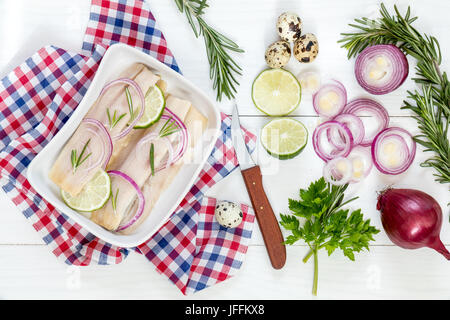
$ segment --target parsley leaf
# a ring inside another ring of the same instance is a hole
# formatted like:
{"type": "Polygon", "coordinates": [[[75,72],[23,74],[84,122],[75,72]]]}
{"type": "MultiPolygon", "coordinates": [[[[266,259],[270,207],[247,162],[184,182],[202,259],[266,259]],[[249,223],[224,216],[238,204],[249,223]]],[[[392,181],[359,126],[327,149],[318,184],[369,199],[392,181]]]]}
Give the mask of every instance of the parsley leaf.
{"type": "Polygon", "coordinates": [[[281,219],[280,223],[285,229],[291,233],[283,243],[291,245],[300,240],[305,241],[311,249],[307,255],[302,261],[306,263],[312,255],[314,258],[314,275],[313,294],[317,296],[318,264],[317,252],[321,249],[325,249],[329,256],[337,249],[342,250],[343,254],[351,260],[355,261],[355,252],[359,252],[364,249],[369,250],[369,242],[374,240],[373,235],[377,234],[379,230],[370,225],[370,219],[365,220],[360,209],[351,211],[342,207],[357,198],[354,198],[344,201],[344,193],[349,185],[339,186],[335,186],[325,182],[323,177],[318,180],[311,183],[307,189],[301,189],[299,193],[300,200],[289,199],[289,209],[292,214],[280,214],[281,219]]]}

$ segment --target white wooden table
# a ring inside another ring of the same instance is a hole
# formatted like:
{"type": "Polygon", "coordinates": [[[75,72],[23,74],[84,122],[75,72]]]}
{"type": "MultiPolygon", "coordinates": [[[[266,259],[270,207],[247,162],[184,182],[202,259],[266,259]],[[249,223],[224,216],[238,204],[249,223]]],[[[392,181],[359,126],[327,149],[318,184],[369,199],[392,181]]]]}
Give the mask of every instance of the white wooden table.
{"type": "MultiPolygon", "coordinates": [[[[51,253],[29,223],[1,190],[0,197],[1,218],[0,225],[0,299],[70,299],[110,298],[117,299],[182,299],[186,298],[164,277],[159,275],[144,257],[133,253],[121,264],[112,266],[69,267],[51,253]]],[[[315,32],[320,44],[320,53],[317,60],[310,65],[300,65],[293,58],[287,68],[296,73],[309,67],[320,71],[323,78],[335,77],[346,85],[350,98],[366,94],[355,82],[353,74],[353,61],[348,61],[344,50],[336,42],[353,18],[377,15],[379,1],[343,0],[238,0],[216,1],[210,0],[211,7],[207,11],[206,20],[235,40],[247,53],[236,58],[245,69],[237,97],[243,124],[256,133],[268,121],[253,105],[250,98],[251,84],[256,75],[265,68],[264,51],[266,46],[277,39],[275,24],[277,16],[284,11],[296,11],[303,19],[305,32],[315,32]]],[[[450,299],[450,263],[432,249],[404,250],[394,246],[382,230],[368,252],[358,254],[355,262],[351,262],[338,251],[328,258],[325,252],[319,254],[319,299],[386,299],[401,298],[450,299]]],[[[0,0],[0,76],[2,77],[42,46],[52,44],[79,53],[90,9],[90,0],[0,0]]],[[[287,265],[279,272],[271,268],[259,230],[255,224],[255,232],[243,266],[238,274],[233,278],[189,297],[193,299],[310,299],[313,274],[313,262],[303,264],[301,260],[308,250],[303,242],[287,248],[287,265]]],[[[209,77],[209,71],[202,40],[195,39],[189,26],[172,1],[164,0],[151,0],[150,6],[185,76],[201,88],[214,100],[215,96],[209,77]]],[[[431,169],[420,168],[419,163],[428,157],[419,147],[414,164],[406,173],[394,178],[381,176],[375,169],[365,181],[349,190],[360,197],[352,206],[362,208],[364,213],[378,228],[382,229],[376,205],[376,192],[391,184],[398,186],[424,190],[438,200],[444,212],[444,220],[441,236],[444,243],[450,245],[449,211],[447,205],[449,198],[448,187],[434,182],[431,169]]],[[[265,189],[276,213],[287,213],[287,197],[297,197],[298,190],[321,176],[322,166],[309,143],[303,153],[293,160],[278,162],[259,149],[257,158],[263,167],[265,189]]],[[[413,13],[420,16],[417,26],[421,30],[438,38],[444,55],[443,70],[450,71],[450,41],[448,35],[450,24],[447,15],[450,10],[450,2],[443,0],[395,1],[403,11],[410,2],[413,6],[413,13]]],[[[417,127],[409,112],[400,109],[407,90],[415,87],[409,79],[402,87],[393,93],[377,98],[389,111],[392,122],[417,133],[417,127]]],[[[218,198],[250,203],[241,176],[235,172],[207,193],[218,198]]],[[[305,97],[293,116],[304,122],[311,132],[317,123],[309,97],[305,97]]],[[[232,102],[224,101],[216,106],[229,114],[232,102]]],[[[394,1],[384,1],[391,10],[394,1]]]]}

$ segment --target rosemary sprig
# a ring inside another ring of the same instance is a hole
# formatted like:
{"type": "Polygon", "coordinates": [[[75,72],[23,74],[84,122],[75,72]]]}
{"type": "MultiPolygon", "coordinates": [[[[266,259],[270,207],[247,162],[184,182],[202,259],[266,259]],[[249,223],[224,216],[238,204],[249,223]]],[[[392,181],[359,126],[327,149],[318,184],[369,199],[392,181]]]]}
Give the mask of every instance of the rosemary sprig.
{"type": "Polygon", "coordinates": [[[111,202],[114,213],[116,213],[117,209],[117,202],[119,190],[119,188],[117,188],[115,196],[114,196],[112,192],[111,195],[111,202]]]}
{"type": "Polygon", "coordinates": [[[171,120],[174,118],[169,118],[162,127],[159,132],[159,136],[160,138],[168,136],[174,133],[179,131],[180,129],[174,121],[171,120]]]}
{"type": "Polygon", "coordinates": [[[74,174],[77,169],[82,164],[90,157],[92,153],[87,154],[85,157],[83,157],[86,150],[89,144],[91,139],[89,139],[85,144],[83,147],[81,152],[79,156],[78,157],[76,149],[72,149],[71,152],[71,161],[73,172],[74,174]]]}
{"type": "Polygon", "coordinates": [[[213,87],[217,92],[216,100],[221,101],[224,94],[228,99],[233,99],[236,92],[236,86],[240,85],[236,79],[235,75],[241,75],[241,68],[231,57],[228,52],[229,51],[241,53],[244,52],[236,43],[207,24],[202,17],[204,13],[204,9],[208,7],[207,0],[174,0],[180,12],[184,12],[188,21],[191,26],[194,33],[197,38],[203,36],[208,59],[210,67],[210,79],[213,80],[213,87]]]}
{"type": "Polygon", "coordinates": [[[411,25],[418,17],[411,17],[411,11],[409,7],[404,16],[400,14],[398,8],[394,5],[395,15],[391,16],[384,4],[381,4],[380,14],[381,18],[375,20],[366,18],[355,19],[356,23],[349,25],[359,30],[351,33],[342,33],[343,38],[339,41],[348,51],[348,58],[354,57],[367,47],[378,44],[393,44],[397,46],[407,54],[417,59],[416,76],[412,79],[421,87],[420,91],[408,92],[408,97],[412,102],[405,100],[403,109],[410,109],[415,115],[414,117],[418,123],[421,134],[415,137],[415,141],[425,147],[425,151],[435,153],[432,157],[423,162],[422,166],[434,168],[437,172],[434,179],[441,183],[450,183],[450,171],[449,167],[450,151],[450,144],[448,138],[448,134],[450,107],[450,84],[446,72],[441,72],[440,67],[442,59],[439,43],[435,37],[422,34],[411,25]]]}
{"type": "Polygon", "coordinates": [[[129,90],[127,86],[125,89],[125,90],[127,101],[129,109],[130,117],[129,123],[132,123],[135,117],[134,109],[131,95],[129,90]]]}
{"type": "Polygon", "coordinates": [[[154,145],[155,144],[151,143],[149,155],[149,158],[151,170],[151,174],[153,177],[155,173],[154,164],[154,145]]]}
{"type": "Polygon", "coordinates": [[[108,107],[107,110],[106,110],[109,122],[109,126],[111,130],[112,129],[116,126],[118,122],[126,116],[126,113],[123,114],[119,116],[117,116],[117,110],[114,110],[113,116],[111,118],[110,112],[108,107]]]}
{"type": "Polygon", "coordinates": [[[442,119],[442,115],[439,111],[439,108],[434,108],[432,86],[423,84],[422,88],[422,95],[416,89],[415,93],[408,91],[408,98],[416,103],[414,104],[406,100],[404,108],[412,110],[416,114],[414,117],[418,123],[422,134],[416,136],[415,139],[417,142],[425,147],[425,151],[434,151],[437,153],[422,163],[421,166],[426,167],[433,167],[439,172],[434,175],[439,183],[446,183],[450,182],[450,145],[447,136],[449,121],[445,123],[442,119]]]}

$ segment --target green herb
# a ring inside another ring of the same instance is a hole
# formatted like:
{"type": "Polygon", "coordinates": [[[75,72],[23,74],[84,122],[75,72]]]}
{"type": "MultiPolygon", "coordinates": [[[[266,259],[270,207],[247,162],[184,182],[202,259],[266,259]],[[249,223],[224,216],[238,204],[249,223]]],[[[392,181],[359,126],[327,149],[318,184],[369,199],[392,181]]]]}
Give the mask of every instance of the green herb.
{"type": "Polygon", "coordinates": [[[113,211],[116,212],[117,208],[117,202],[119,190],[119,188],[117,188],[115,196],[111,193],[111,200],[113,211]]]}
{"type": "Polygon", "coordinates": [[[173,118],[169,118],[164,124],[160,130],[159,133],[159,137],[165,137],[170,135],[174,133],[179,131],[180,129],[177,125],[173,120],[173,118]]]}
{"type": "Polygon", "coordinates": [[[120,120],[124,118],[126,115],[125,113],[117,117],[117,110],[114,110],[114,113],[112,117],[111,118],[110,112],[108,107],[107,112],[107,114],[109,122],[109,125],[110,129],[114,128],[120,120]]]}
{"type": "Polygon", "coordinates": [[[342,33],[343,38],[339,42],[343,43],[342,47],[348,49],[348,58],[354,57],[367,47],[378,44],[392,44],[397,46],[407,54],[417,59],[416,72],[416,77],[412,79],[421,86],[421,91],[416,90],[415,92],[408,91],[408,98],[411,102],[405,100],[403,109],[410,109],[415,115],[414,117],[418,123],[421,134],[415,137],[415,141],[425,147],[425,151],[435,153],[432,157],[423,162],[422,166],[434,168],[437,172],[434,179],[441,183],[450,183],[450,143],[448,137],[450,106],[450,84],[446,72],[441,72],[440,66],[442,59],[439,43],[435,37],[422,34],[411,25],[418,17],[411,17],[410,7],[403,17],[394,5],[395,15],[391,16],[385,6],[381,4],[380,14],[381,18],[375,20],[366,18],[355,19],[356,24],[349,25],[359,30],[352,33],[342,33]]]}
{"type": "Polygon", "coordinates": [[[418,143],[425,147],[425,151],[435,152],[435,156],[429,158],[422,163],[421,166],[434,168],[438,173],[434,175],[439,183],[450,183],[450,146],[447,133],[448,129],[449,121],[444,122],[438,108],[434,108],[432,86],[423,85],[421,94],[416,90],[414,93],[410,92],[408,98],[415,101],[415,105],[405,100],[405,107],[411,110],[416,114],[414,117],[418,123],[419,129],[422,133],[414,138],[418,143]]]}
{"type": "Polygon", "coordinates": [[[184,12],[197,38],[201,35],[203,36],[206,50],[210,67],[210,77],[213,81],[213,88],[217,90],[217,100],[221,101],[223,94],[229,99],[234,98],[234,94],[237,92],[235,85],[239,85],[239,82],[236,80],[235,75],[241,75],[241,68],[229,55],[228,51],[237,52],[244,52],[236,43],[207,24],[202,17],[204,13],[204,9],[208,7],[207,0],[174,0],[180,12],[184,12]]]}
{"type": "Polygon", "coordinates": [[[128,106],[129,108],[130,118],[129,123],[132,123],[136,115],[135,114],[133,106],[132,98],[129,90],[127,86],[125,89],[125,91],[127,99],[128,106]]]}
{"type": "Polygon", "coordinates": [[[73,170],[73,173],[76,173],[75,172],[79,166],[80,166],[90,157],[92,153],[87,154],[83,159],[83,157],[86,150],[89,144],[91,139],[89,139],[85,144],[79,156],[78,157],[76,149],[72,149],[71,152],[71,162],[73,170]]]}
{"type": "Polygon", "coordinates": [[[149,159],[150,163],[151,171],[152,176],[154,176],[155,172],[154,165],[154,145],[155,144],[151,143],[149,155],[149,159]]]}
{"type": "Polygon", "coordinates": [[[318,274],[318,250],[325,248],[330,256],[338,248],[342,250],[345,256],[354,261],[355,258],[354,253],[359,252],[364,248],[369,250],[368,243],[373,240],[373,235],[379,232],[376,228],[370,225],[370,219],[364,220],[360,209],[353,211],[349,214],[349,210],[341,208],[357,198],[354,198],[344,201],[344,193],[349,185],[339,186],[335,186],[325,182],[323,177],[309,185],[308,189],[300,189],[300,200],[289,199],[289,209],[293,215],[285,215],[281,214],[281,219],[280,224],[291,233],[286,239],[285,244],[293,244],[302,238],[310,247],[310,251],[303,260],[305,264],[313,254],[314,258],[314,271],[313,294],[317,296],[318,274]],[[299,217],[305,222],[301,227],[299,217]]]}

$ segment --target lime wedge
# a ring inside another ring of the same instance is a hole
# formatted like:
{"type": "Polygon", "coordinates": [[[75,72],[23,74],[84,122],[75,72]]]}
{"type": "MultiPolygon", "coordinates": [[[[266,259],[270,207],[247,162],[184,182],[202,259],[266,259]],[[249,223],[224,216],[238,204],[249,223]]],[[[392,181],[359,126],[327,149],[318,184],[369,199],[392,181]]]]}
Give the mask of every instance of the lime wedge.
{"type": "Polygon", "coordinates": [[[255,105],[259,110],[270,116],[280,116],[289,114],[299,106],[301,99],[301,87],[296,77],[288,71],[284,69],[268,69],[261,72],[253,82],[252,91],[252,98],[255,105]]]}
{"type": "Polygon", "coordinates": [[[61,195],[64,202],[71,208],[77,211],[87,212],[91,212],[99,209],[105,205],[109,198],[111,193],[111,181],[109,175],[104,170],[100,169],[99,170],[89,182],[88,182],[77,196],[73,197],[68,193],[62,190],[61,191],[61,195]]]}
{"type": "Polygon", "coordinates": [[[303,150],[307,143],[308,137],[308,132],[304,125],[299,121],[288,118],[279,118],[271,121],[262,128],[261,137],[261,143],[265,150],[271,155],[282,160],[286,159],[290,159],[298,155],[303,150]]]}
{"type": "Polygon", "coordinates": [[[134,127],[134,128],[138,129],[143,128],[148,128],[159,120],[164,110],[165,106],[165,100],[163,91],[156,85],[150,87],[146,94],[145,99],[145,107],[143,115],[134,127]]]}

